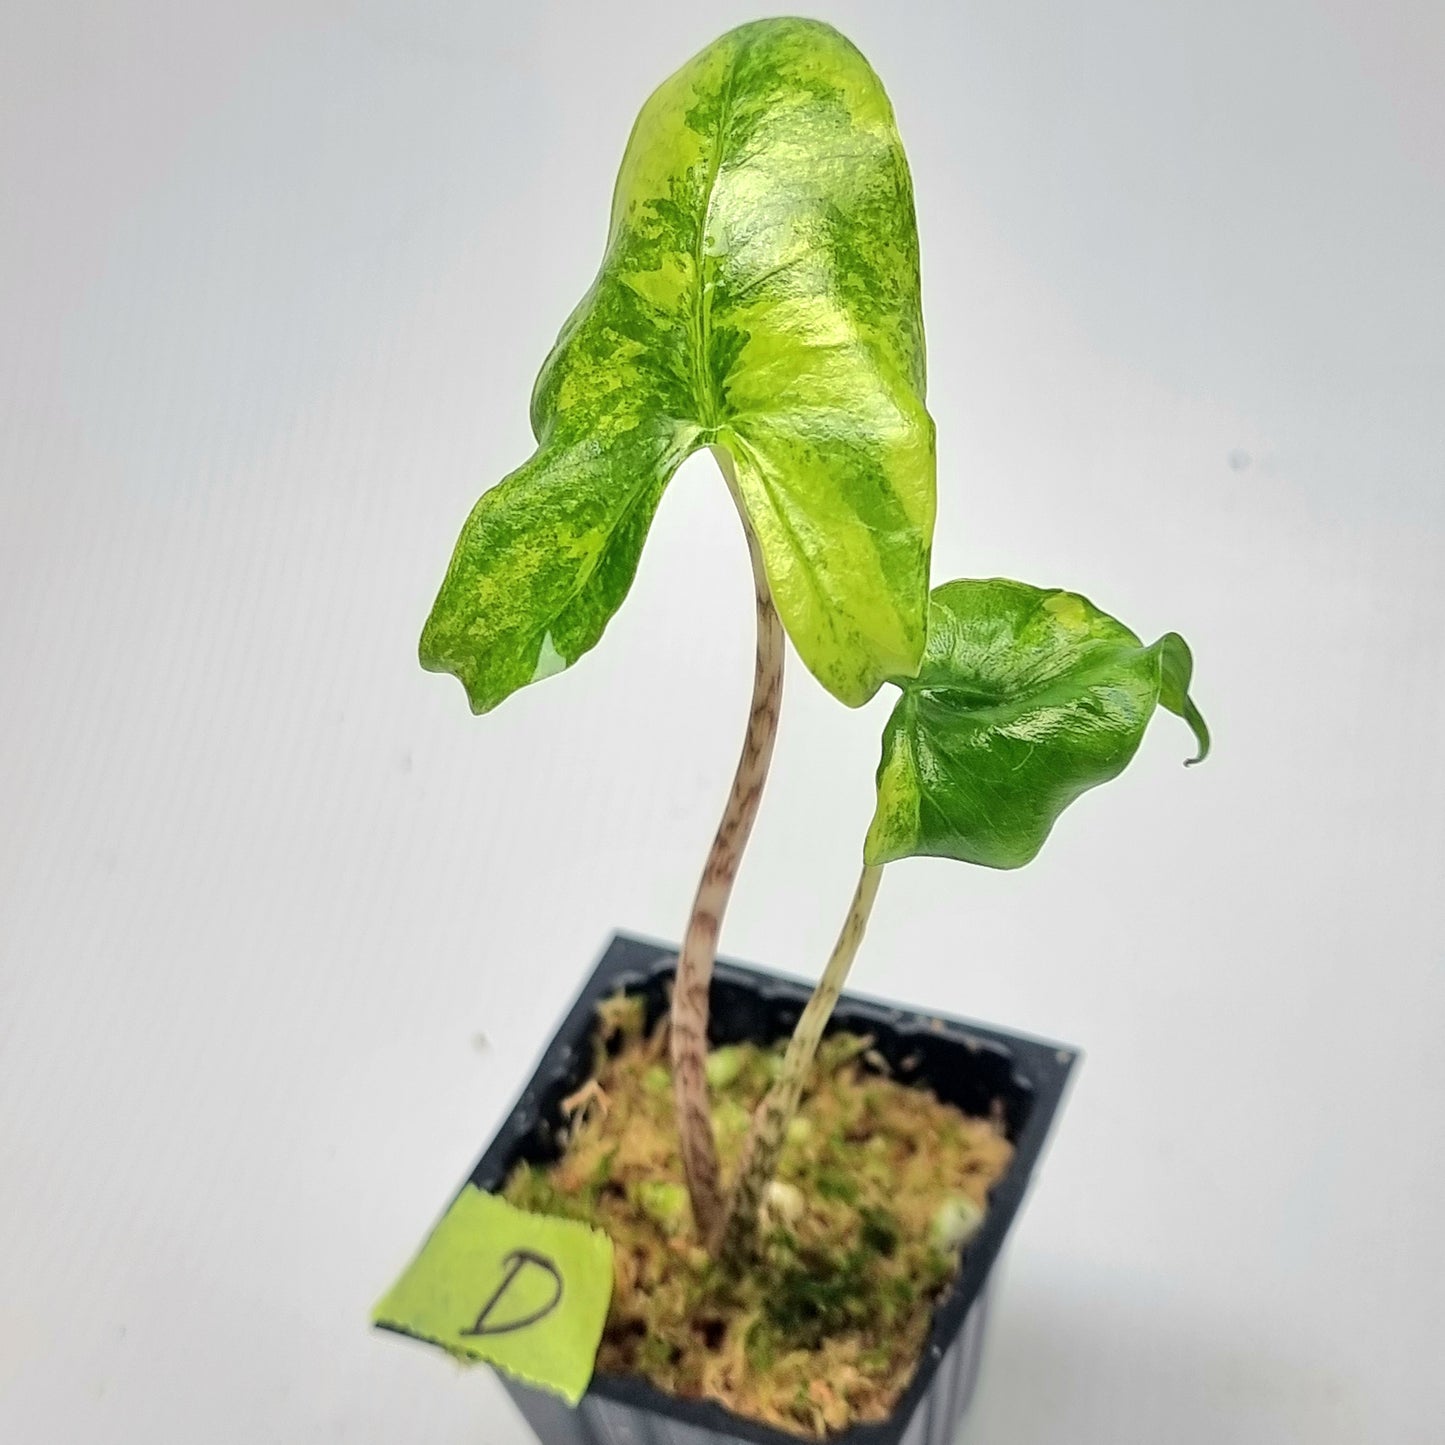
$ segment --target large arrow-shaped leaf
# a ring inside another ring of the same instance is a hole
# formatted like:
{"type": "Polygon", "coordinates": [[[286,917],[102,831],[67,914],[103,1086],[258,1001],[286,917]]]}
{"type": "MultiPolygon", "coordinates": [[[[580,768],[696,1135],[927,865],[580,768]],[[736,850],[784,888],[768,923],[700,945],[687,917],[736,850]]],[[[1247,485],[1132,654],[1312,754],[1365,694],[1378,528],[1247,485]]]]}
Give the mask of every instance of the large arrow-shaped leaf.
{"type": "Polygon", "coordinates": [[[481,498],[466,524],[421,641],[423,665],[459,676],[476,711],[490,709],[517,688],[569,665],[593,645],[628,591],[660,494],[681,460],[701,445],[724,447],[734,460],[739,496],[759,540],[777,609],[804,662],[830,691],[850,705],[866,701],[886,676],[912,674],[923,651],[934,500],[933,426],[926,410],[916,234],[909,172],[885,93],[866,61],[837,31],[813,21],[770,19],[728,33],[661,86],[640,113],[621,166],[603,268],[549,355],[533,394],[534,456],[481,498]]]}
{"type": "Polygon", "coordinates": [[[1184,640],[1173,632],[1147,647],[1128,629],[1078,595],[997,579],[952,581],[933,591],[926,654],[916,677],[899,681],[904,692],[887,724],[877,783],[878,803],[865,848],[866,861],[875,865],[910,855],[944,856],[1000,868],[1021,867],[1037,854],[1060,812],[1084,792],[1118,775],[1133,757],[1157,705],[1185,718],[1196,735],[1199,762],[1209,750],[1208,730],[1188,694],[1193,662],[1184,640]]]}

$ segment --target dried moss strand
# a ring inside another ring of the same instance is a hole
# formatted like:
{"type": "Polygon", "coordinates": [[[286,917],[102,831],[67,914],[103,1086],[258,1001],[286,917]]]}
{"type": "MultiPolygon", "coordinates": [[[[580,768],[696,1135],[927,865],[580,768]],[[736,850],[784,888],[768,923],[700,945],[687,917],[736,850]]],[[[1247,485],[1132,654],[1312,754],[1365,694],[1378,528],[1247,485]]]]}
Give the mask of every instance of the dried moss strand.
{"type": "Polygon", "coordinates": [[[788,1046],[778,1078],[758,1108],[741,1156],[735,1185],[722,1225],[709,1237],[714,1250],[730,1267],[742,1263],[753,1246],[762,1198],[777,1169],[788,1126],[797,1113],[805,1082],[863,937],[882,876],[882,866],[864,866],[849,911],[828,964],[801,1017],[788,1046]]]}
{"type": "Polygon", "coordinates": [[[681,1155],[695,1219],[702,1238],[710,1238],[722,1228],[724,1203],[705,1072],[710,986],[724,914],[760,801],[773,753],[781,699],[785,636],[773,602],[760,547],[738,497],[732,458],[719,446],[713,451],[738,507],[747,541],[755,586],[757,637],[754,688],[743,748],[724,812],[703,871],[680,953],[672,1006],[671,1055],[681,1155]]]}

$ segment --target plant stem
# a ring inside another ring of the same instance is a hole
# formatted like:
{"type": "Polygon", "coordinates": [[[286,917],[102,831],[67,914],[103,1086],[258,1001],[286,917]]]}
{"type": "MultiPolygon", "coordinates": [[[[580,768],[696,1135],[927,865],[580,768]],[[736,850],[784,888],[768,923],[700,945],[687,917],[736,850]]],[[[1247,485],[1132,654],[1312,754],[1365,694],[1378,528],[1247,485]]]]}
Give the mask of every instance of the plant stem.
{"type": "Polygon", "coordinates": [[[703,1240],[713,1237],[722,1227],[724,1206],[705,1070],[708,1045],[709,992],[723,916],[761,798],[772,755],[780,708],[784,649],[784,633],[773,603],[760,549],[739,496],[731,457],[722,447],[713,452],[728,483],[744,527],[755,584],[757,637],[754,689],[743,748],[727,803],[701,878],[680,953],[672,1003],[670,1043],[680,1148],[696,1225],[703,1240]]]}
{"type": "Polygon", "coordinates": [[[806,1079],[865,932],[882,874],[882,866],[864,866],[854,893],[852,903],[824,973],[803,1012],[786,1051],[779,1076],[756,1111],[741,1157],[736,1181],[723,1224],[711,1241],[715,1252],[727,1265],[739,1265],[753,1248],[762,1196],[775,1173],[790,1122],[796,1115],[806,1079]]]}

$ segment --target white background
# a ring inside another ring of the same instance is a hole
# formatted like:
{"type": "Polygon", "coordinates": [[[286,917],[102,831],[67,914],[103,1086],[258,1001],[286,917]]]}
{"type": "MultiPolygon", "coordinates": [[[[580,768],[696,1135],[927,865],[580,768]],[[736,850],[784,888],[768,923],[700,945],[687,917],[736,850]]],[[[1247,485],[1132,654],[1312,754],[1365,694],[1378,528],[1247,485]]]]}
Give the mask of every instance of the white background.
{"type": "MultiPolygon", "coordinates": [[[[664,500],[633,594],[594,655],[476,720],[455,683],[418,670],[414,643],[457,530],[476,495],[529,452],[526,400],[537,365],[598,263],[612,178],[633,114],[652,85],[753,6],[718,4],[7,3],[0,29],[0,1437],[22,1443],[523,1442],[525,1431],[491,1378],[366,1328],[367,1314],[482,1146],[612,928],[677,937],[736,753],[750,678],[751,613],[744,550],[722,486],[699,457],[664,500]]],[[[1445,10],[1432,0],[1001,3],[816,5],[867,52],[892,92],[917,181],[941,485],[936,577],[1003,574],[1083,590],[1149,636],[1176,627],[1192,641],[1217,755],[1185,774],[1186,730],[1161,717],[1130,773],[1070,811],[1038,864],[1011,876],[922,861],[889,869],[856,986],[1079,1043],[1089,1055],[1007,1259],[971,1441],[997,1445],[1436,1443],[1442,1430],[1445,740],[1440,621],[1445,612],[1445,10]]],[[[804,974],[819,968],[852,886],[886,699],[850,714],[793,667],[773,778],[727,931],[726,951],[804,974]]]]}

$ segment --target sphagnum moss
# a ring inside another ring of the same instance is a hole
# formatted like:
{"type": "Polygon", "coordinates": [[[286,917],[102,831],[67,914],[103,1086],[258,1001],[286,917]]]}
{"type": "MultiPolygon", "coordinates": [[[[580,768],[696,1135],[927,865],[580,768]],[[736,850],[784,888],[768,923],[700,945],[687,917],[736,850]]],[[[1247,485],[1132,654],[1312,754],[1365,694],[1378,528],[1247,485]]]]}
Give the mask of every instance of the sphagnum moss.
{"type": "MultiPolygon", "coordinates": [[[[765,1204],[760,1254],[748,1271],[725,1270],[698,1244],[676,1142],[673,1097],[665,1064],[666,1024],[647,1035],[640,1003],[616,999],[604,1007],[595,1076],[566,1103],[571,1117],[561,1158],[547,1167],[521,1166],[510,1176],[505,1195],[522,1208],[585,1220],[608,1232],[615,1244],[616,1290],[597,1368],[605,1372],[644,1375],[670,1394],[717,1399],[739,1414],[782,1428],[822,1435],[888,1416],[918,1365],[936,1299],[957,1271],[958,1254],[939,1248],[939,1217],[986,1208],[988,1191],[1008,1167],[1013,1150],[995,1120],[971,1118],[921,1088],[905,1086],[875,1071],[867,1037],[837,1033],[824,1041],[765,1204]]],[[[714,1123],[725,1172],[735,1165],[753,1111],[775,1079],[782,1049],[739,1045],[713,1054],[714,1123]]]]}

